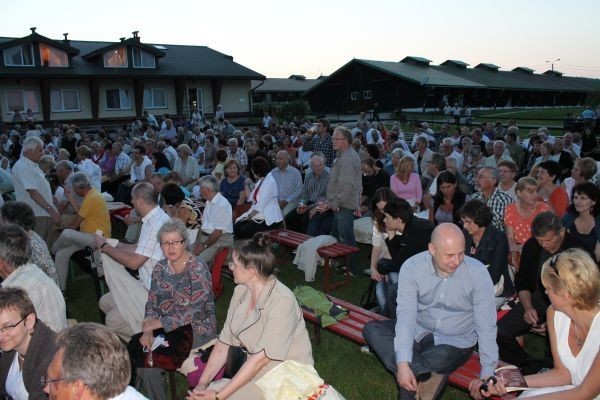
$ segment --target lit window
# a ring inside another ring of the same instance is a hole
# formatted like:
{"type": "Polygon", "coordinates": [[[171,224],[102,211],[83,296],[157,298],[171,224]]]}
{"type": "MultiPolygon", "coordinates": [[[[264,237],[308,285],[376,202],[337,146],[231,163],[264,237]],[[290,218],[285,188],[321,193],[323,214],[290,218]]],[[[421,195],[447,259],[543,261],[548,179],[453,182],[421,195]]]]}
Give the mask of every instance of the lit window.
{"type": "Polygon", "coordinates": [[[370,90],[366,90],[364,91],[363,92],[363,98],[367,100],[372,99],[372,91],[370,90]]]}
{"type": "Polygon", "coordinates": [[[127,67],[128,65],[126,47],[121,47],[109,51],[104,53],[103,57],[104,61],[104,66],[107,67],[112,68],[127,67]]]}
{"type": "Polygon", "coordinates": [[[51,106],[53,112],[59,112],[80,111],[79,96],[79,91],[76,89],[58,89],[56,90],[51,90],[51,106]]]}
{"type": "Polygon", "coordinates": [[[20,112],[30,109],[34,112],[38,112],[38,105],[34,91],[26,90],[7,90],[6,93],[7,110],[12,112],[16,110],[20,112]]]}
{"type": "Polygon", "coordinates": [[[150,53],[142,50],[138,48],[133,48],[133,66],[136,68],[155,68],[155,56],[150,53]]]}
{"type": "Polygon", "coordinates": [[[357,101],[358,99],[358,93],[360,92],[352,92],[351,91],[350,96],[351,101],[357,101]]]}
{"type": "Polygon", "coordinates": [[[144,99],[143,97],[144,108],[148,109],[167,108],[166,90],[163,88],[149,88],[144,90],[144,99]]]}
{"type": "Polygon", "coordinates": [[[108,110],[120,110],[131,109],[131,101],[129,95],[128,89],[107,89],[106,92],[106,106],[108,110]]]}
{"type": "Polygon", "coordinates": [[[68,67],[68,56],[66,52],[49,46],[44,43],[39,43],[40,52],[40,56],[41,62],[43,66],[54,67],[68,67]]]}
{"type": "Polygon", "coordinates": [[[34,66],[34,60],[32,47],[30,43],[8,48],[4,50],[4,62],[6,66],[34,66]]]}

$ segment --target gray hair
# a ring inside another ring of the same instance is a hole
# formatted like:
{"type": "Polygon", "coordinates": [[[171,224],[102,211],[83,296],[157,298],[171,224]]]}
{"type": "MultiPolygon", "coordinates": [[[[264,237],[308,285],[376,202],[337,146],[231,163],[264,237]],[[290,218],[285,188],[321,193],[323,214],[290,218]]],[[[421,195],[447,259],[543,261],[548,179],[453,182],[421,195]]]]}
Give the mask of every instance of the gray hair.
{"type": "Polygon", "coordinates": [[[47,154],[42,156],[38,162],[40,167],[43,171],[49,171],[56,167],[56,162],[53,156],[47,154]]]}
{"type": "Polygon", "coordinates": [[[339,125],[335,127],[334,132],[336,131],[343,135],[346,139],[348,143],[348,145],[351,145],[353,140],[352,133],[347,127],[340,125],[339,125]]]}
{"type": "Polygon", "coordinates": [[[323,153],[319,152],[314,152],[310,157],[311,161],[314,158],[319,158],[324,165],[326,161],[324,156],[323,153]]]}
{"type": "Polygon", "coordinates": [[[239,144],[238,139],[234,138],[231,138],[227,141],[228,145],[235,144],[233,143],[238,144],[239,144]]]}
{"type": "Polygon", "coordinates": [[[218,193],[220,188],[219,182],[218,181],[214,176],[210,175],[205,175],[207,176],[204,176],[199,179],[199,183],[200,187],[203,187],[213,192],[214,193],[218,193]]]}
{"type": "Polygon", "coordinates": [[[188,239],[187,230],[185,224],[181,220],[177,219],[173,219],[164,223],[159,229],[156,237],[158,242],[161,243],[163,234],[168,233],[176,233],[180,235],[183,240],[187,241],[188,239]]]}
{"type": "MultiPolygon", "coordinates": [[[[73,171],[73,167],[72,163],[68,160],[62,160],[58,162],[55,167],[57,169],[61,168],[65,169],[69,171],[73,171]]],[[[62,148],[61,150],[63,150],[62,148]]]]}
{"type": "Polygon", "coordinates": [[[489,171],[490,173],[490,178],[495,179],[493,180],[498,181],[499,177],[499,172],[497,168],[489,166],[483,166],[485,167],[481,167],[480,171],[483,170],[489,171]]]}
{"type": "Polygon", "coordinates": [[[186,144],[182,144],[177,147],[177,151],[181,151],[188,155],[188,156],[193,154],[193,153],[190,147],[186,144]]]}
{"type": "Polygon", "coordinates": [[[91,187],[91,185],[90,181],[88,177],[85,173],[81,172],[74,173],[71,179],[71,185],[73,188],[77,188],[86,189],[91,187]]]}
{"type": "Polygon", "coordinates": [[[497,140],[495,141],[494,141],[493,145],[495,148],[498,144],[498,146],[502,146],[503,150],[505,147],[505,142],[501,140],[497,140]]]}
{"type": "Polygon", "coordinates": [[[143,200],[147,204],[156,204],[154,189],[153,185],[148,182],[142,182],[135,185],[132,190],[131,193],[132,198],[137,198],[143,200]]]}
{"type": "Polygon", "coordinates": [[[442,142],[445,145],[449,145],[454,146],[454,141],[450,138],[444,138],[442,142]]]}
{"type": "Polygon", "coordinates": [[[43,148],[44,144],[44,142],[39,138],[35,136],[29,136],[31,137],[25,139],[22,146],[22,152],[25,153],[26,151],[38,149],[36,148],[41,147],[43,148]]]}
{"type": "Polygon", "coordinates": [[[423,144],[428,145],[428,141],[426,137],[422,136],[418,136],[416,139],[416,143],[419,142],[423,144]]]}
{"type": "Polygon", "coordinates": [[[29,236],[25,230],[16,224],[4,224],[0,226],[0,260],[4,262],[7,266],[13,270],[27,263],[30,259],[32,251],[29,236]]]}
{"type": "Polygon", "coordinates": [[[392,149],[391,155],[394,156],[399,156],[400,158],[404,156],[404,150],[400,147],[398,147],[393,150],[392,149]]]}
{"type": "Polygon", "coordinates": [[[101,399],[107,399],[115,397],[125,391],[131,377],[131,364],[127,349],[116,334],[105,326],[95,323],[80,323],[72,327],[64,330],[58,335],[57,342],[58,352],[62,351],[62,378],[71,381],[80,381],[96,396],[101,399]]]}

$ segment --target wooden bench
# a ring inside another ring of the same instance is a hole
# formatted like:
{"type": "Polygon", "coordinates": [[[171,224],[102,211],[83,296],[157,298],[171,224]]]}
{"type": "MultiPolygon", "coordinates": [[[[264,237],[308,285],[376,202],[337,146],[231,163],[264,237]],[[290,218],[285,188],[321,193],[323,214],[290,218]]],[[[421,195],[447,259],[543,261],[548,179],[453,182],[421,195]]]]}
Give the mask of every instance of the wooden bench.
{"type": "MultiPolygon", "coordinates": [[[[473,352],[469,360],[451,374],[449,375],[448,382],[455,387],[468,391],[469,383],[474,379],[479,379],[480,366],[479,355],[477,352],[473,352]]],[[[516,398],[518,393],[511,392],[501,397],[493,397],[495,398],[499,398],[507,400],[516,398]]],[[[499,360],[498,367],[506,366],[507,364],[499,360]]]]}
{"type": "MultiPolygon", "coordinates": [[[[350,255],[358,252],[359,248],[340,243],[334,244],[318,248],[317,252],[324,260],[323,268],[324,274],[323,283],[324,291],[327,293],[341,286],[346,286],[351,283],[350,268],[350,255]],[[330,259],[344,257],[344,280],[333,283],[331,281],[331,276],[330,259]]],[[[310,235],[292,231],[285,229],[276,229],[269,231],[271,240],[292,249],[297,249],[303,243],[312,238],[310,235]]]]}

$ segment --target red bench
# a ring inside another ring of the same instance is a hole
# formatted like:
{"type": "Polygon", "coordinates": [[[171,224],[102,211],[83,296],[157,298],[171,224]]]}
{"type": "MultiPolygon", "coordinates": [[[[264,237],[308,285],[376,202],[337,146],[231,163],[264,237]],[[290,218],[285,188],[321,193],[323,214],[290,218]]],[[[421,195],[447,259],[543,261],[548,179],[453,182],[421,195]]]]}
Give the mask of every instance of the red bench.
{"type": "MultiPolygon", "coordinates": [[[[317,252],[324,260],[323,270],[324,274],[323,282],[324,290],[327,293],[341,286],[346,286],[351,283],[350,274],[350,255],[359,251],[359,248],[340,243],[330,245],[319,248],[317,252]],[[344,257],[344,280],[333,283],[331,281],[331,276],[330,259],[344,257]]],[[[269,231],[271,240],[290,248],[297,249],[303,243],[312,238],[311,236],[305,234],[284,229],[276,229],[269,231]]]]}

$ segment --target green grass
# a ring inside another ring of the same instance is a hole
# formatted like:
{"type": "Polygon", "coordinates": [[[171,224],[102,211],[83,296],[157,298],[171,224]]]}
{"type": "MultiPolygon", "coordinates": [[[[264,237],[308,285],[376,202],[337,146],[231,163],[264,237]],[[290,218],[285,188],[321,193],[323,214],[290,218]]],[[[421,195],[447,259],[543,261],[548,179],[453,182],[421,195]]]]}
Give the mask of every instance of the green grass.
{"type": "MultiPolygon", "coordinates": [[[[311,337],[313,354],[316,369],[324,380],[332,385],[349,400],[396,399],[396,388],[394,377],[385,370],[374,354],[361,352],[360,346],[327,331],[321,330],[321,342],[317,345],[311,337]]],[[[69,318],[74,318],[80,322],[87,321],[102,322],[102,317],[97,305],[95,294],[90,276],[78,271],[75,279],[70,278],[68,289],[68,306],[69,318]]],[[[315,281],[310,283],[304,282],[304,272],[299,270],[291,263],[292,255],[283,248],[279,247],[275,250],[279,270],[278,278],[289,287],[293,289],[296,285],[309,285],[322,291],[322,272],[320,268],[317,272],[315,281]]],[[[337,289],[331,294],[355,304],[359,304],[360,298],[369,285],[369,278],[361,276],[353,280],[350,286],[337,289]]],[[[224,279],[225,291],[216,303],[217,319],[220,328],[225,320],[229,303],[235,285],[230,279],[224,279]]],[[[466,393],[448,386],[443,395],[442,400],[465,400],[470,398],[466,393]]],[[[543,341],[536,336],[527,337],[527,348],[539,354],[543,351],[543,341]]],[[[370,246],[361,245],[360,262],[366,269],[370,252],[370,246]]],[[[185,393],[185,380],[178,377],[179,393],[185,393]]],[[[312,325],[308,324],[309,333],[312,333],[312,325]]]]}

